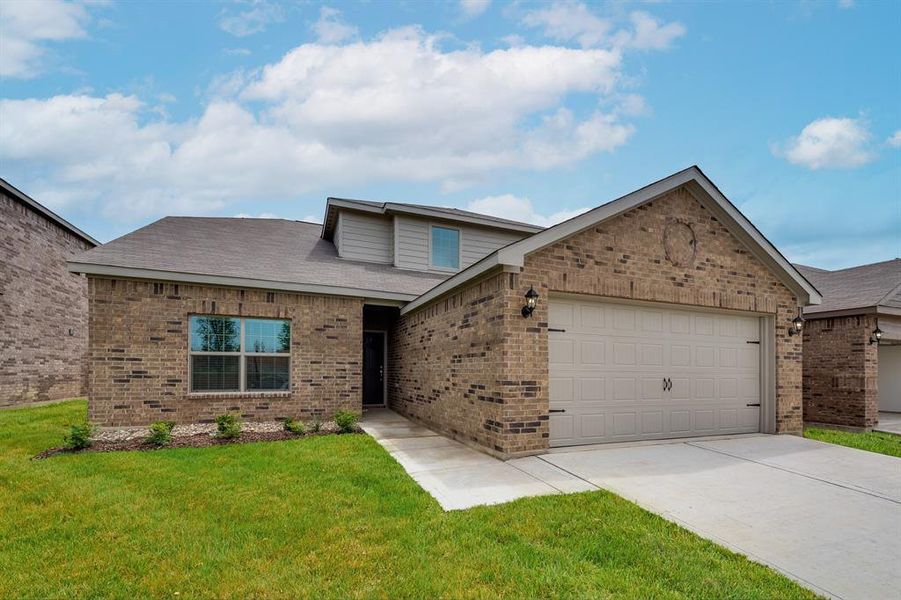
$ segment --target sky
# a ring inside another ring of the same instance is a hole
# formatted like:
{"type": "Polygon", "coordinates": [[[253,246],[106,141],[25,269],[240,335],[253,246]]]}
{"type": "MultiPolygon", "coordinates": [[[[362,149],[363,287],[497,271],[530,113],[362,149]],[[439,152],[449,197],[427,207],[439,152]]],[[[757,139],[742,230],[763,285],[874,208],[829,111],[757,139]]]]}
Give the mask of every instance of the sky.
{"type": "Polygon", "coordinates": [[[327,2],[252,0],[183,3],[5,0],[0,5],[0,176],[104,243],[167,215],[243,216],[321,221],[327,196],[452,206],[550,226],[696,163],[790,260],[823,268],[840,268],[901,257],[901,3],[841,0],[817,2],[507,2],[476,0],[437,2],[327,2]]]}

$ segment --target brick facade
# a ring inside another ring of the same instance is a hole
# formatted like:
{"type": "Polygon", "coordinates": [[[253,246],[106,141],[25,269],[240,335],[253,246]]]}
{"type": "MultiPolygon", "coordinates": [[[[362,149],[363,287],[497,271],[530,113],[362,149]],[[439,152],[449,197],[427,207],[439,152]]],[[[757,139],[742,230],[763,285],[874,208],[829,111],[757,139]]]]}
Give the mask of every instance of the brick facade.
{"type": "Polygon", "coordinates": [[[102,426],[144,425],[162,419],[183,423],[206,422],[225,412],[239,412],[246,420],[271,420],[290,416],[296,418],[329,417],[337,410],[361,411],[362,299],[311,295],[284,292],[91,277],[89,281],[90,334],[89,419],[102,426]],[[291,319],[291,390],[286,392],[189,394],[188,367],[188,316],[200,314],[291,319]]]}
{"type": "Polygon", "coordinates": [[[802,426],[801,337],[788,335],[787,328],[797,309],[795,296],[686,189],[677,190],[527,256],[522,272],[495,274],[401,317],[392,336],[389,376],[389,400],[393,409],[465,441],[480,444],[494,454],[507,457],[538,452],[548,448],[548,370],[547,301],[552,293],[570,293],[775,314],[776,360],[776,428],[779,433],[800,433],[802,426]],[[667,260],[663,232],[675,220],[690,226],[696,239],[696,253],[690,266],[677,267],[667,260]],[[541,295],[534,317],[525,320],[520,314],[524,294],[531,284],[541,295]]]}
{"type": "Polygon", "coordinates": [[[87,282],[84,276],[67,272],[66,260],[92,247],[89,243],[11,197],[0,192],[0,407],[75,397],[84,395],[86,375],[85,353],[87,348],[87,282]]]}
{"type": "Polygon", "coordinates": [[[806,320],[804,332],[803,391],[805,420],[814,423],[824,423],[859,428],[871,428],[878,422],[878,345],[868,343],[876,324],[876,315],[855,315],[851,316],[806,320]]]}

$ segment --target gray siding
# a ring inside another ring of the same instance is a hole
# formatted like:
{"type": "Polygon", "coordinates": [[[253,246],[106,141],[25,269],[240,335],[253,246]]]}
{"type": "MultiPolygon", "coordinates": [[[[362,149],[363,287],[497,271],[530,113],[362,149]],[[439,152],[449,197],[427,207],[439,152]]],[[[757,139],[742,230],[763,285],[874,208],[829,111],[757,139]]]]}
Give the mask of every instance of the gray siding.
{"type": "MultiPolygon", "coordinates": [[[[395,267],[420,270],[429,270],[429,227],[434,223],[427,220],[395,215],[395,267]]],[[[461,231],[462,261],[461,268],[466,268],[499,248],[523,238],[528,234],[502,231],[453,223],[433,222],[437,225],[455,227],[461,231]]]]}
{"type": "Polygon", "coordinates": [[[393,262],[394,248],[392,218],[388,217],[369,215],[345,211],[341,211],[338,216],[335,238],[339,254],[343,258],[389,264],[393,262]]]}

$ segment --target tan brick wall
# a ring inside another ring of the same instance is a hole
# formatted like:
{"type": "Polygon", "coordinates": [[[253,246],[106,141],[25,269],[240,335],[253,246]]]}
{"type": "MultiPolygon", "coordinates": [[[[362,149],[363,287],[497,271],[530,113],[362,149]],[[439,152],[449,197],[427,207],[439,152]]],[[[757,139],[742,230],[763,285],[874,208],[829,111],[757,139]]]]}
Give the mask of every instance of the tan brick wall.
{"type": "Polygon", "coordinates": [[[361,411],[362,299],[358,299],[242,289],[91,277],[90,281],[89,419],[103,426],[143,425],[163,419],[184,423],[208,421],[225,412],[240,412],[246,420],[268,420],[286,417],[329,417],[339,409],[361,411]],[[290,319],[292,328],[291,392],[202,395],[189,393],[188,368],[188,318],[191,313],[290,319]]]}
{"type": "Polygon", "coordinates": [[[545,450],[548,444],[547,302],[551,293],[571,293],[776,314],[777,394],[777,431],[785,433],[800,433],[802,425],[801,368],[801,339],[786,332],[790,321],[796,314],[796,302],[791,292],[688,192],[683,188],[527,256],[521,273],[501,273],[400,318],[393,340],[404,348],[395,347],[390,391],[392,407],[455,436],[485,445],[500,455],[511,456],[545,450]],[[662,232],[674,218],[691,225],[697,240],[695,261],[688,267],[674,267],[666,258],[662,232]],[[522,318],[523,295],[531,284],[540,294],[539,306],[531,319],[522,318]]]}
{"type": "Polygon", "coordinates": [[[90,248],[89,244],[13,199],[0,193],[0,406],[16,405],[81,396],[84,392],[86,370],[84,360],[87,347],[87,282],[85,277],[67,272],[66,260],[90,248]]]}
{"type": "Polygon", "coordinates": [[[806,320],[804,334],[803,381],[804,421],[853,427],[870,428],[878,422],[878,345],[868,343],[876,324],[875,315],[857,315],[855,316],[806,320]]]}

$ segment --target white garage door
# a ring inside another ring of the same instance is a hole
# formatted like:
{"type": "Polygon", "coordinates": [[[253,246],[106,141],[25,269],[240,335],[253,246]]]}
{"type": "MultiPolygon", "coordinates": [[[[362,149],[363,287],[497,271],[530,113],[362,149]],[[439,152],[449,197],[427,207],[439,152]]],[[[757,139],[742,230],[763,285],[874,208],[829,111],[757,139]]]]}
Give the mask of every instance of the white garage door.
{"type": "Polygon", "coordinates": [[[731,314],[699,312],[652,306],[640,306],[596,301],[551,298],[549,312],[550,446],[755,432],[760,429],[760,348],[759,341],[759,318],[731,314]]]}

